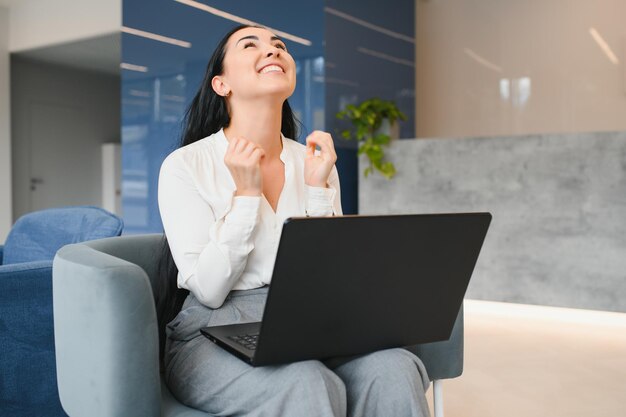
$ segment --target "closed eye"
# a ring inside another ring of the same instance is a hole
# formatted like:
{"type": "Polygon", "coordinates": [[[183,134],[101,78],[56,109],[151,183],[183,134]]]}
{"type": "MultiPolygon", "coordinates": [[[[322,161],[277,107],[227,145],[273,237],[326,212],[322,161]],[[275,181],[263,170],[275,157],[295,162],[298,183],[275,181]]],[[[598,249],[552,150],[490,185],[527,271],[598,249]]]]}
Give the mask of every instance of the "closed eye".
{"type": "Polygon", "coordinates": [[[257,45],[253,42],[248,42],[244,45],[244,49],[249,47],[251,46],[255,46],[257,45]]]}
{"type": "Polygon", "coordinates": [[[286,51],[287,49],[285,45],[281,43],[277,43],[276,45],[275,43],[275,47],[282,49],[286,51]]]}

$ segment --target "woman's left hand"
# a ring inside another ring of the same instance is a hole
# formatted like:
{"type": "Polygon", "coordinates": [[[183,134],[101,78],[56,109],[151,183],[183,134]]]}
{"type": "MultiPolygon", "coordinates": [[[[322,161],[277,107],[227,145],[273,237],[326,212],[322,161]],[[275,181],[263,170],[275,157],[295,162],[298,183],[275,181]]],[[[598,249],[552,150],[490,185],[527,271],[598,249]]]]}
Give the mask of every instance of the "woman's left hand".
{"type": "Polygon", "coordinates": [[[305,183],[310,186],[315,187],[327,187],[328,179],[332,169],[337,159],[337,157],[331,135],[322,131],[313,131],[306,139],[306,154],[304,172],[305,183]],[[321,151],[319,155],[315,155],[316,145],[320,147],[321,151]]]}

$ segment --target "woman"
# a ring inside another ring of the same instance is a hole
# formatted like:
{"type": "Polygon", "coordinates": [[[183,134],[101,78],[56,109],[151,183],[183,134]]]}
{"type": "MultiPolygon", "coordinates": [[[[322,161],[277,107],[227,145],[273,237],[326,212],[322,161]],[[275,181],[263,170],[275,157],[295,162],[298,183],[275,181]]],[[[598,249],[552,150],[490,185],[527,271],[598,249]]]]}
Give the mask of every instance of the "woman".
{"type": "MultiPolygon", "coordinates": [[[[181,310],[167,326],[163,361],[166,381],[173,394],[183,403],[219,416],[425,416],[429,414],[424,394],[429,382],[421,361],[405,349],[391,349],[362,356],[334,365],[313,360],[277,366],[252,367],[202,337],[198,329],[205,326],[257,321],[261,319],[283,221],[290,216],[328,216],[341,214],[339,180],[335,166],[336,156],[331,135],[317,130],[307,137],[305,146],[291,139],[296,137],[295,121],[286,99],[294,92],[296,78],[295,63],[282,40],[263,27],[241,26],[234,29],[221,41],[209,62],[203,82],[187,113],[181,147],[168,156],[162,166],[159,181],[159,206],[165,231],[178,273],[167,283],[189,291],[181,310]]],[[[174,301],[167,299],[160,304],[175,305],[174,301]]]]}

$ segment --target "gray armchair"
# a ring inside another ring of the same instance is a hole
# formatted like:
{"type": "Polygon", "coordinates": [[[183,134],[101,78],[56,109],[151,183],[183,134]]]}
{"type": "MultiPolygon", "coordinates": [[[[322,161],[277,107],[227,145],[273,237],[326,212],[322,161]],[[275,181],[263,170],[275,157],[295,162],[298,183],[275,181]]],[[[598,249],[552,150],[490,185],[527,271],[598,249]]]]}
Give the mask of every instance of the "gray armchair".
{"type": "MultiPolygon", "coordinates": [[[[61,405],[71,417],[126,416],[162,416],[207,417],[207,413],[191,409],[177,402],[167,388],[159,373],[158,333],[152,279],[155,275],[162,234],[117,237],[65,246],[56,255],[53,265],[53,296],[57,375],[61,405]]],[[[461,374],[463,363],[463,315],[461,310],[450,341],[421,345],[409,348],[423,360],[430,376],[435,382],[435,416],[442,416],[440,379],[457,377],[461,374]]]]}

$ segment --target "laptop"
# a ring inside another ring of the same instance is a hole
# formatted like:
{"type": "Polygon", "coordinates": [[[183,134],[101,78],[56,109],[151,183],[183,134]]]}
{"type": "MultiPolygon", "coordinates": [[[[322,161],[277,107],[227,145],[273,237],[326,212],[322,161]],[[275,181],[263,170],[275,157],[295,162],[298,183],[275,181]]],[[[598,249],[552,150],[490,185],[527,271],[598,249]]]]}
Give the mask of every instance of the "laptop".
{"type": "Polygon", "coordinates": [[[253,366],[271,365],[311,359],[325,359],[362,354],[384,349],[447,340],[450,336],[491,220],[491,213],[457,213],[453,214],[431,214],[371,216],[351,215],[331,217],[293,217],[284,222],[262,321],[201,328],[202,334],[226,350],[253,366]]]}

